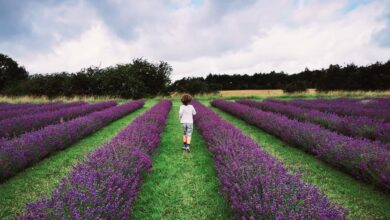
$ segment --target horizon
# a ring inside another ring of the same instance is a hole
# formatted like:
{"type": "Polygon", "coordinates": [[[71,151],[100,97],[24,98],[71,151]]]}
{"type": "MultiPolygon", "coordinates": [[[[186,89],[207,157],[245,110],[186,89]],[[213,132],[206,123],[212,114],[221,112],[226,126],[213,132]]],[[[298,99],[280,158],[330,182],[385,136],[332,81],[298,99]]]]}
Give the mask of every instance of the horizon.
{"type": "Polygon", "coordinates": [[[331,64],[343,66],[353,63],[359,66],[366,66],[378,62],[387,62],[390,58],[390,0],[354,1],[281,1],[271,2],[250,0],[242,1],[173,0],[140,2],[118,0],[111,4],[103,1],[73,0],[63,2],[54,0],[19,2],[0,0],[0,53],[4,53],[26,68],[29,73],[75,72],[90,66],[105,67],[128,62],[135,58],[142,57],[152,62],[165,61],[173,67],[172,82],[185,77],[205,77],[209,74],[241,74],[268,73],[272,71],[290,74],[301,72],[306,68],[312,70],[326,68],[331,64]]]}

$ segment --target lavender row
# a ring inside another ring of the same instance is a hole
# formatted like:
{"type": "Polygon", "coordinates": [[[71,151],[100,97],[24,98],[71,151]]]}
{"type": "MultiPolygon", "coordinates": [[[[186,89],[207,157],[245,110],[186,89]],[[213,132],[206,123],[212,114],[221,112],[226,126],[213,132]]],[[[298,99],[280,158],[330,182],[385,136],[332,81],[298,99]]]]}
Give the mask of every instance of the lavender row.
{"type": "Polygon", "coordinates": [[[53,103],[42,105],[36,106],[36,107],[13,110],[14,109],[8,110],[0,111],[0,120],[2,120],[14,117],[26,115],[30,115],[45,112],[53,111],[58,110],[64,108],[73,107],[88,104],[84,102],[74,102],[72,103],[53,103]]]}
{"type": "Polygon", "coordinates": [[[339,168],[355,177],[355,178],[370,182],[388,191],[390,190],[390,152],[381,142],[373,142],[362,139],[357,139],[341,135],[323,128],[318,125],[306,122],[300,122],[296,120],[292,120],[285,116],[264,111],[237,103],[220,100],[214,100],[212,105],[232,114],[257,127],[267,132],[279,137],[284,141],[292,145],[300,148],[314,155],[318,158],[334,166],[339,168]]]}
{"type": "Polygon", "coordinates": [[[365,108],[384,109],[389,108],[387,99],[379,98],[364,98],[360,99],[354,98],[337,98],[335,99],[315,99],[313,100],[309,99],[301,100],[313,105],[320,104],[324,104],[335,105],[340,107],[349,106],[347,107],[361,108],[365,108]]]}
{"type": "Polygon", "coordinates": [[[10,103],[4,103],[1,105],[0,106],[0,114],[8,113],[8,112],[24,110],[28,109],[39,108],[46,106],[46,107],[55,105],[60,104],[62,103],[58,102],[48,102],[46,103],[20,103],[16,104],[10,103]]]}
{"type": "Polygon", "coordinates": [[[195,116],[195,124],[206,142],[213,156],[214,161],[223,192],[230,202],[236,215],[237,219],[345,219],[347,214],[347,210],[333,204],[313,186],[302,182],[297,174],[291,175],[281,162],[276,159],[263,150],[250,138],[242,134],[240,130],[236,128],[231,124],[223,120],[215,113],[201,104],[194,102],[199,116],[195,116]]]}
{"type": "Polygon", "coordinates": [[[151,154],[154,149],[158,146],[160,139],[171,105],[169,101],[163,100],[141,116],[137,118],[126,128],[119,133],[115,138],[93,153],[89,155],[85,162],[76,166],[68,177],[62,180],[59,186],[54,190],[50,199],[42,198],[34,203],[27,205],[27,210],[25,214],[18,219],[130,219],[132,214],[132,205],[136,197],[138,189],[141,184],[143,172],[150,170],[152,165],[151,154]]]}
{"type": "Polygon", "coordinates": [[[362,105],[368,108],[390,109],[390,98],[372,98],[374,99],[365,100],[361,100],[362,105]]]}
{"type": "Polygon", "coordinates": [[[7,141],[0,141],[0,182],[14,175],[18,172],[31,165],[38,162],[52,153],[66,148],[75,142],[96,131],[109,123],[134,111],[140,108],[144,105],[144,101],[140,100],[106,109],[102,111],[95,112],[83,117],[80,117],[64,123],[46,126],[43,129],[28,133],[22,135],[18,138],[7,141]]]}
{"type": "Polygon", "coordinates": [[[116,101],[109,101],[95,104],[81,105],[73,107],[66,108],[55,111],[46,112],[38,114],[28,115],[7,119],[0,121],[0,138],[12,138],[20,135],[20,134],[39,129],[47,125],[61,123],[75,118],[81,116],[88,114],[92,112],[99,111],[117,105],[116,101]]]}
{"type": "MultiPolygon", "coordinates": [[[[366,138],[372,140],[378,140],[386,143],[390,143],[390,126],[368,117],[358,116],[340,116],[334,113],[328,113],[313,109],[307,109],[291,105],[278,103],[279,102],[259,102],[251,100],[239,100],[238,103],[257,108],[265,111],[269,111],[279,113],[288,116],[289,118],[296,119],[300,121],[306,121],[320,125],[326,128],[348,136],[366,138]]],[[[390,149],[390,145],[386,148],[390,149]]]]}
{"type": "Polygon", "coordinates": [[[27,102],[21,103],[13,103],[4,102],[0,103],[0,111],[7,111],[12,109],[17,110],[15,109],[31,108],[40,106],[49,105],[54,103],[56,102],[52,102],[36,103],[31,103],[27,102]]]}
{"type": "MultiPolygon", "coordinates": [[[[386,122],[390,122],[390,109],[382,109],[366,108],[363,106],[353,105],[346,103],[331,103],[326,101],[320,100],[313,101],[303,100],[291,100],[293,101],[288,101],[288,103],[296,106],[311,109],[316,109],[325,112],[329,112],[339,114],[339,115],[360,116],[370,117],[376,120],[384,121],[386,122]]],[[[277,102],[282,102],[281,100],[277,102]]]]}
{"type": "Polygon", "coordinates": [[[387,113],[388,115],[390,112],[390,98],[364,98],[360,99],[348,99],[348,101],[344,102],[347,104],[349,100],[350,105],[354,105],[360,107],[371,110],[378,110],[378,109],[387,113]]]}
{"type": "Polygon", "coordinates": [[[0,103],[0,111],[4,111],[20,109],[35,107],[41,105],[45,105],[46,103],[39,104],[27,103],[19,103],[15,104],[11,103],[0,103]]]}
{"type": "Polygon", "coordinates": [[[390,98],[363,98],[359,99],[353,98],[337,98],[335,99],[318,99],[310,100],[305,99],[305,101],[309,103],[316,104],[319,102],[322,103],[339,104],[354,105],[367,108],[385,109],[389,109],[390,107],[390,98]]]}

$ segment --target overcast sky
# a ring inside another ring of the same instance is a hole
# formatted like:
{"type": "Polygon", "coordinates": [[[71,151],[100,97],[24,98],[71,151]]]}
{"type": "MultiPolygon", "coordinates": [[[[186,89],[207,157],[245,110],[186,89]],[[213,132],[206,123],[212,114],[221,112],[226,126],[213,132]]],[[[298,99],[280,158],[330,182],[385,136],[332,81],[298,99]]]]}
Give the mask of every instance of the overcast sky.
{"type": "Polygon", "coordinates": [[[24,66],[31,73],[44,73],[64,71],[76,71],[92,65],[104,67],[130,61],[134,58],[143,57],[154,62],[162,60],[172,65],[174,80],[187,76],[204,76],[210,73],[244,73],[267,72],[273,70],[291,73],[302,71],[306,66],[310,69],[325,68],[331,63],[343,65],[352,62],[362,66],[378,61],[387,61],[390,57],[390,0],[313,1],[295,0],[214,0],[113,0],[109,1],[97,0],[0,0],[0,53],[5,53],[24,66]]]}

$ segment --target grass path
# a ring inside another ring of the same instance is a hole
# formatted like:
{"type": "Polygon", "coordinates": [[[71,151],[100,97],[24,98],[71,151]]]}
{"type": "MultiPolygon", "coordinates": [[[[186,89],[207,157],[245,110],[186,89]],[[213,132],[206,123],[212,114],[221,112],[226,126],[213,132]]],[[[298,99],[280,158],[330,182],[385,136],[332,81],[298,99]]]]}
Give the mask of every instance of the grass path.
{"type": "MultiPolygon", "coordinates": [[[[390,196],[386,196],[382,192],[375,190],[372,186],[362,183],[339,171],[310,155],[296,148],[288,146],[276,137],[269,134],[235,117],[216,108],[212,107],[210,108],[225,119],[231,122],[245,134],[249,136],[257,142],[264,149],[272,155],[281,160],[292,172],[301,171],[303,181],[308,182],[318,187],[320,191],[325,193],[330,199],[336,203],[343,204],[350,212],[350,217],[356,217],[360,219],[390,219],[390,196]]],[[[210,106],[209,103],[204,101],[203,104],[210,106]]]]}
{"type": "Polygon", "coordinates": [[[153,161],[153,169],[151,173],[145,177],[145,181],[140,190],[134,208],[134,219],[231,219],[231,212],[229,206],[223,197],[219,193],[219,183],[211,156],[207,149],[206,145],[196,130],[194,131],[193,136],[192,153],[187,153],[182,151],[181,128],[178,119],[178,110],[179,102],[175,101],[167,121],[167,125],[164,131],[160,145],[157,149],[153,161]]]}
{"type": "Polygon", "coordinates": [[[28,168],[21,172],[16,176],[12,178],[0,185],[0,219],[13,219],[16,213],[20,213],[24,210],[25,204],[34,201],[43,195],[47,195],[58,185],[59,181],[69,173],[74,165],[83,160],[88,153],[91,152],[115,136],[120,130],[126,126],[137,116],[144,112],[157,102],[154,100],[148,100],[144,107],[120,119],[113,122],[91,135],[74,144],[70,147],[53,155],[37,164],[32,167],[28,168]]]}

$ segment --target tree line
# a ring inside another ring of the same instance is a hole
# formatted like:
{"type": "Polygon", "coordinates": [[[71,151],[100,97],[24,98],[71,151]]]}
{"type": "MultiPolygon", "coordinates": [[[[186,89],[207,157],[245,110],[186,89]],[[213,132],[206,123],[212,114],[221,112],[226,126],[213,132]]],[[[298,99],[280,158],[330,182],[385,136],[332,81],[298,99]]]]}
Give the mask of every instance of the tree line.
{"type": "Polygon", "coordinates": [[[287,74],[283,72],[257,73],[250,75],[246,74],[242,75],[210,74],[205,77],[187,77],[171,83],[170,77],[172,72],[172,67],[166,62],[153,63],[141,58],[133,60],[126,64],[120,64],[106,68],[90,67],[74,73],[65,72],[46,74],[28,74],[24,67],[20,66],[12,58],[0,53],[0,93],[4,95],[32,95],[53,97],[62,96],[88,95],[95,96],[112,96],[126,98],[134,98],[151,97],[159,95],[166,95],[172,92],[186,92],[191,94],[212,93],[221,90],[266,89],[282,89],[287,92],[303,91],[309,88],[315,88],[321,91],[344,90],[385,90],[390,89],[390,60],[384,63],[379,62],[365,66],[357,66],[353,64],[349,64],[343,67],[338,65],[330,65],[327,69],[315,70],[306,69],[300,73],[292,74],[287,74]]]}
{"type": "Polygon", "coordinates": [[[283,72],[257,73],[250,75],[246,74],[242,75],[238,74],[231,75],[223,74],[210,74],[205,77],[200,77],[184,78],[173,83],[171,86],[174,91],[191,91],[194,93],[206,93],[222,90],[268,89],[282,89],[286,92],[304,91],[309,88],[315,88],[321,91],[344,90],[348,91],[361,90],[367,91],[376,90],[385,90],[390,89],[390,60],[385,63],[378,62],[367,66],[357,66],[354,64],[349,64],[344,67],[337,65],[330,65],[327,69],[313,70],[306,69],[300,73],[294,74],[287,74],[283,72]]]}
{"type": "Polygon", "coordinates": [[[16,62],[3,54],[0,58],[0,92],[5,95],[26,95],[47,96],[50,98],[61,96],[74,96],[78,95],[99,96],[109,96],[127,98],[136,98],[151,97],[168,94],[168,88],[171,82],[170,77],[173,68],[166,62],[152,63],[142,58],[136,59],[129,63],[112,66],[106,68],[90,67],[74,73],[69,73],[65,72],[48,74],[35,74],[29,75],[23,67],[13,68],[11,69],[6,66],[15,66],[16,62]]]}

